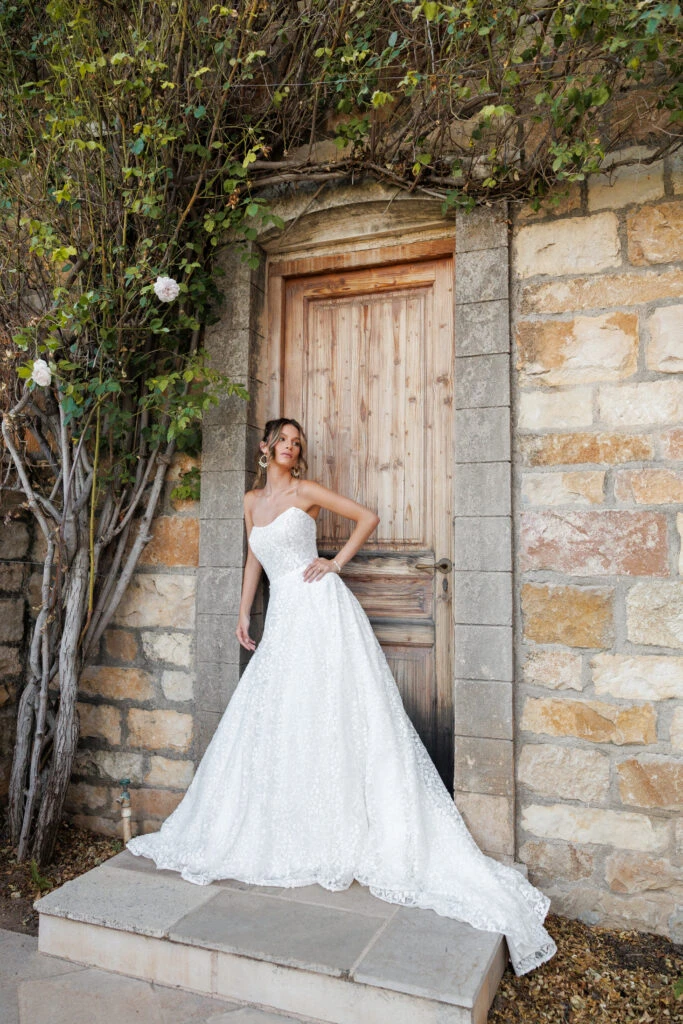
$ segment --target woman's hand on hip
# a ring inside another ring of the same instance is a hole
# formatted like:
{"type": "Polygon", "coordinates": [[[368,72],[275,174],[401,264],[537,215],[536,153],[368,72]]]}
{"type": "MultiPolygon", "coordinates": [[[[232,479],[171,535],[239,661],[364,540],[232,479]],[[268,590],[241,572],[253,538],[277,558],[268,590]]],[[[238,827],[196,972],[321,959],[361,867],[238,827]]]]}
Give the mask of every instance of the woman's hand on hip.
{"type": "Polygon", "coordinates": [[[303,577],[304,581],[309,582],[314,582],[319,580],[329,573],[337,575],[337,570],[332,561],[321,557],[318,557],[308,565],[304,572],[303,577]]]}

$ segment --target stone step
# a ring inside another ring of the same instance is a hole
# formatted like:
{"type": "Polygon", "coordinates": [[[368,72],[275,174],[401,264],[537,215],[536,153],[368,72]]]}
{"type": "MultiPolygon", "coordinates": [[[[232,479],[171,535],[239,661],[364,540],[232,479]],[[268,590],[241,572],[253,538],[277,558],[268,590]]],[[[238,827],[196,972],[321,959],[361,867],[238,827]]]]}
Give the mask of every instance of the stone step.
{"type": "Polygon", "coordinates": [[[157,871],[152,862],[124,852],[39,900],[39,951],[75,962],[211,997],[256,1005],[275,1011],[334,1024],[484,1024],[508,956],[503,937],[424,910],[394,906],[372,897],[367,889],[355,883],[347,890],[334,893],[316,886],[291,889],[251,886],[230,879],[200,887],[184,881],[173,871],[157,871]]]}

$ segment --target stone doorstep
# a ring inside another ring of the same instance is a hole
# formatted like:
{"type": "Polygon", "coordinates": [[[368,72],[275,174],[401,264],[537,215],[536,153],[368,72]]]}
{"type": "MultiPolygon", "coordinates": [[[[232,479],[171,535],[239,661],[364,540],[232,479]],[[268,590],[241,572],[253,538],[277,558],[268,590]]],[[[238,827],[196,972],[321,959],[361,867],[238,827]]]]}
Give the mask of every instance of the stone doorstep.
{"type": "Polygon", "coordinates": [[[39,951],[79,963],[216,998],[256,1004],[301,1017],[342,1024],[484,1024],[507,960],[504,938],[424,910],[394,906],[376,899],[357,882],[344,892],[329,892],[318,886],[290,889],[251,886],[229,879],[204,887],[185,882],[175,871],[157,871],[151,861],[125,852],[35,902],[40,915],[39,951]]]}

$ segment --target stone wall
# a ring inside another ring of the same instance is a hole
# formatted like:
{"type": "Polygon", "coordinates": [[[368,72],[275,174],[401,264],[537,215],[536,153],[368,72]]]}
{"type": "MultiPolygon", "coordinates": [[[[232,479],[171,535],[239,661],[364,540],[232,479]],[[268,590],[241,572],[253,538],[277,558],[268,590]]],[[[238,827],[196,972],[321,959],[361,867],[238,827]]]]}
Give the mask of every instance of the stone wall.
{"type": "Polygon", "coordinates": [[[195,652],[195,597],[199,544],[198,502],[171,500],[170,495],[179,478],[195,461],[179,454],[169,469],[160,513],[152,525],[153,538],[144,551],[132,583],[102,641],[100,656],[83,672],[79,706],[80,738],[72,782],[67,797],[67,817],[75,824],[105,834],[121,834],[120,811],[116,799],[121,793],[120,778],[131,779],[133,833],[157,830],[165,817],[177,806],[193,775],[196,761],[195,652]]]}
{"type": "Polygon", "coordinates": [[[607,179],[600,175],[569,195],[552,215],[522,211],[515,220],[511,257],[513,302],[516,541],[516,754],[518,855],[560,912],[620,927],[633,926],[683,938],[683,705],[683,553],[683,183],[675,168],[657,163],[607,179]]]}
{"type": "MultiPolygon", "coordinates": [[[[27,627],[30,613],[30,595],[34,589],[32,585],[32,570],[38,569],[32,548],[32,529],[30,520],[7,517],[0,527],[0,806],[7,800],[15,734],[17,701],[21,686],[28,633],[27,627]]],[[[13,506],[0,505],[0,515],[11,514],[13,506]]]]}

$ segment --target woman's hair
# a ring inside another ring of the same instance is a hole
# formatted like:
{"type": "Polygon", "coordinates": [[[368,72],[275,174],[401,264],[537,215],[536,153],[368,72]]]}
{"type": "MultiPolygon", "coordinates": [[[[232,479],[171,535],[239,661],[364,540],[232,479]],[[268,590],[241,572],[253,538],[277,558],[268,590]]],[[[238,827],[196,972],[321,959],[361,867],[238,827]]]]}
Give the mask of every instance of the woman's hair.
{"type": "MultiPolygon", "coordinates": [[[[306,452],[306,439],[303,429],[296,420],[289,418],[282,417],[266,422],[262,443],[267,443],[269,460],[273,457],[276,443],[280,436],[282,429],[285,425],[292,425],[299,433],[301,447],[297,464],[298,476],[302,477],[307,469],[306,452]]],[[[263,469],[258,463],[263,453],[259,449],[257,456],[257,473],[254,488],[264,487],[266,481],[267,469],[263,469]]]]}

